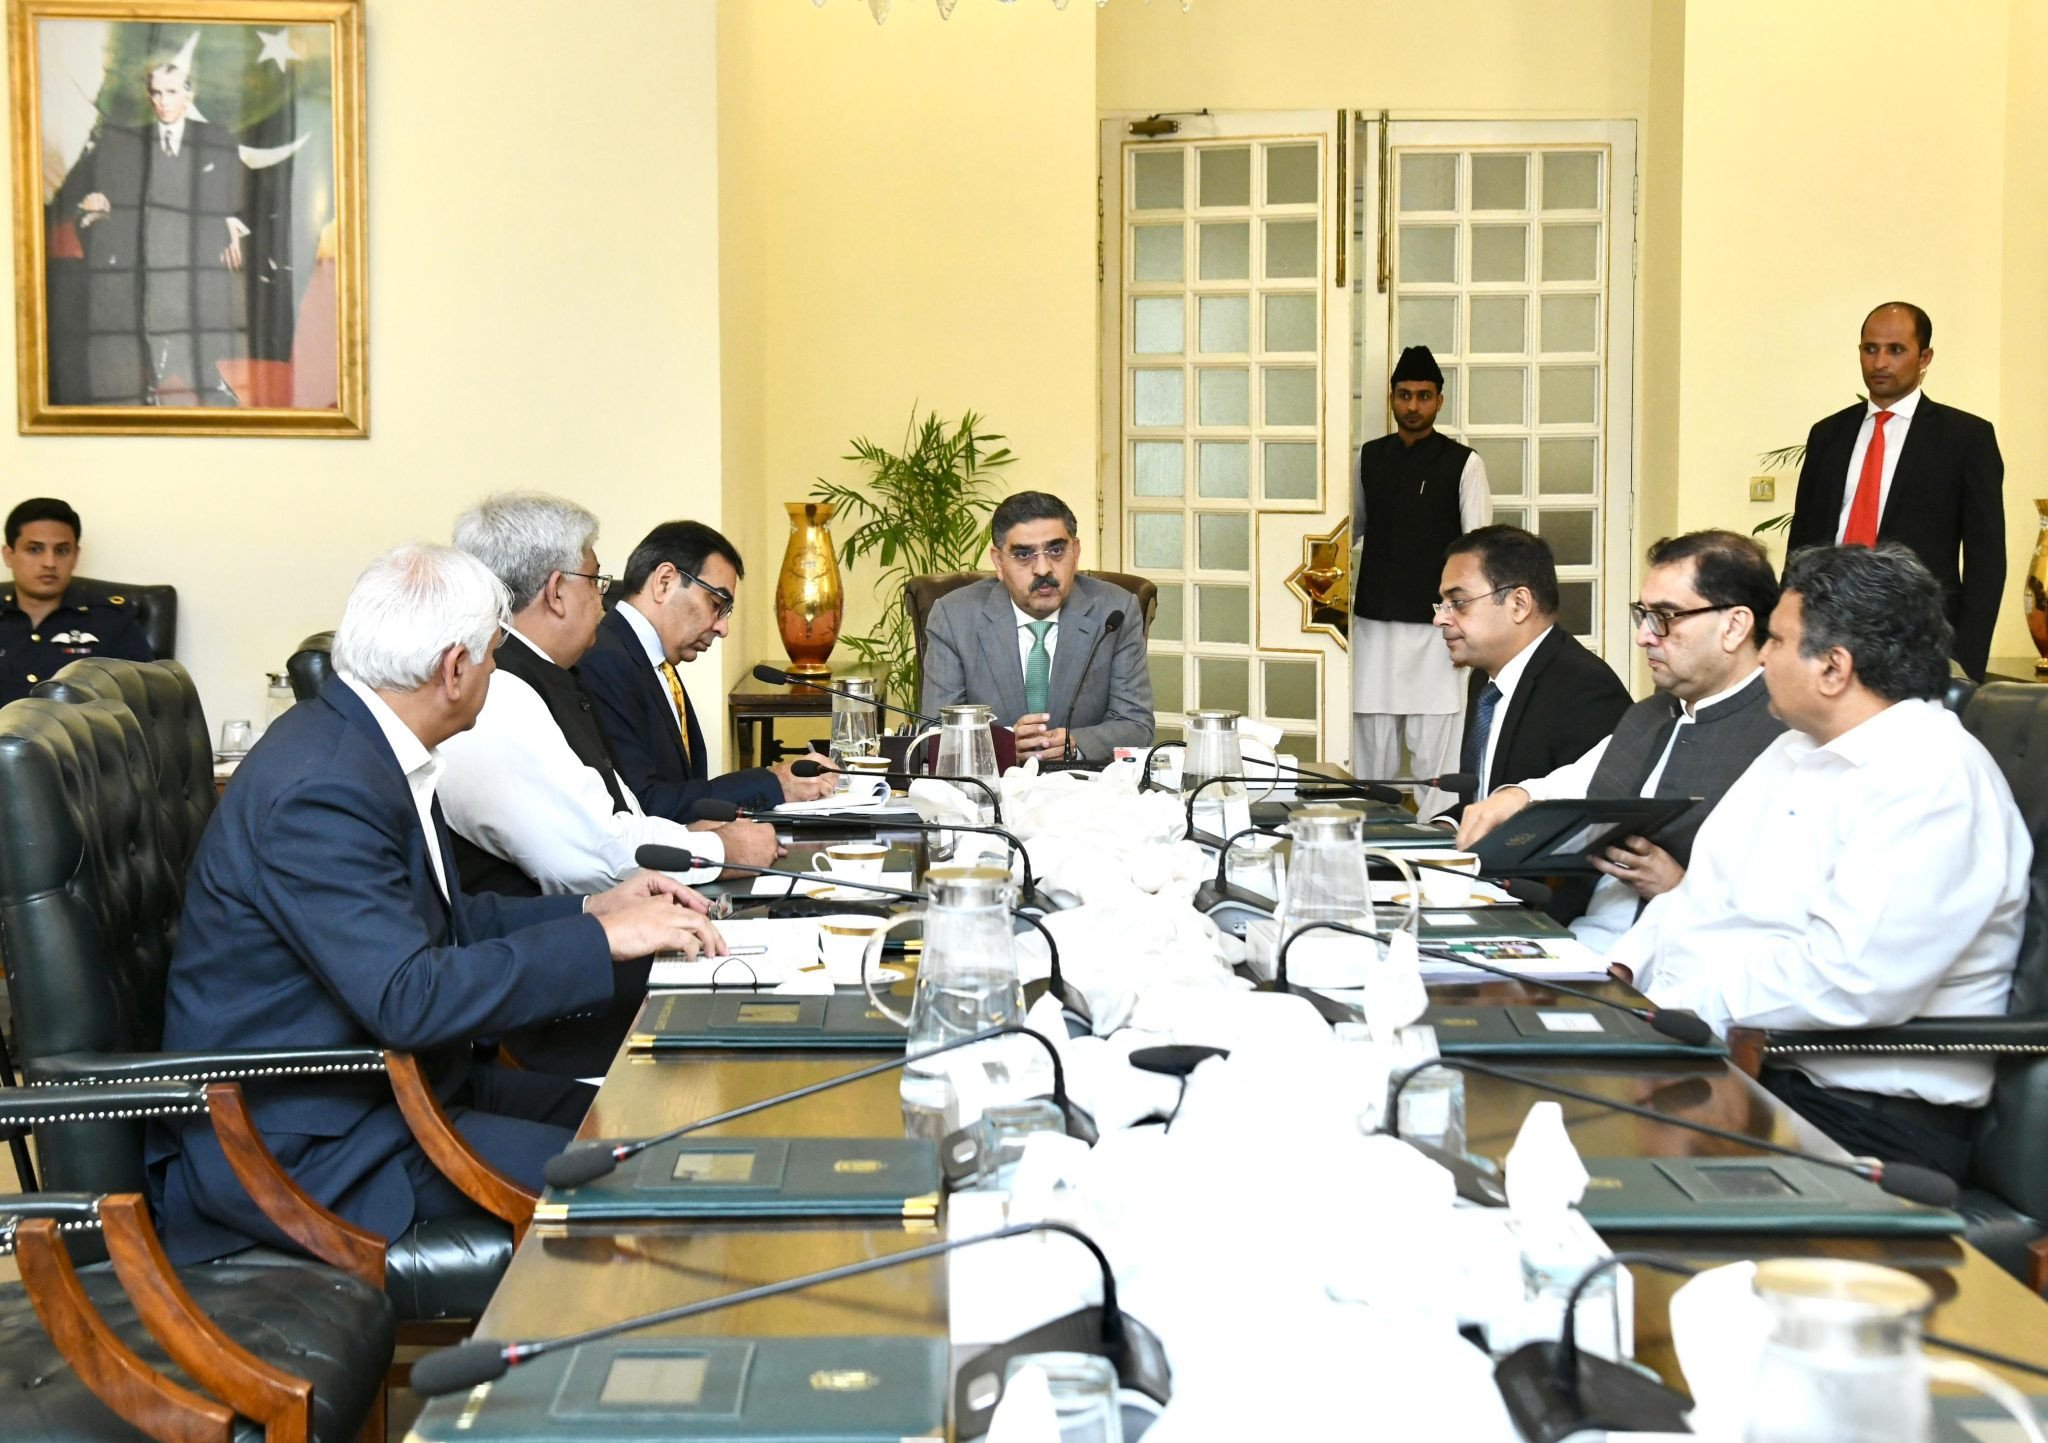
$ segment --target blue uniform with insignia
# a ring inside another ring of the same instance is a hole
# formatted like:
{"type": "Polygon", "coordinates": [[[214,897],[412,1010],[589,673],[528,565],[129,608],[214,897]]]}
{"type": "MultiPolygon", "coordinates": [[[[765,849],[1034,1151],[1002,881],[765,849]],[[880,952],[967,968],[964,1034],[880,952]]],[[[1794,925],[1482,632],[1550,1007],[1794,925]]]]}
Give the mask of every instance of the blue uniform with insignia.
{"type": "Polygon", "coordinates": [[[147,662],[156,659],[125,598],[119,595],[102,596],[68,590],[57,607],[38,625],[17,605],[15,589],[0,590],[0,705],[29,695],[33,686],[80,657],[99,656],[147,662]]]}

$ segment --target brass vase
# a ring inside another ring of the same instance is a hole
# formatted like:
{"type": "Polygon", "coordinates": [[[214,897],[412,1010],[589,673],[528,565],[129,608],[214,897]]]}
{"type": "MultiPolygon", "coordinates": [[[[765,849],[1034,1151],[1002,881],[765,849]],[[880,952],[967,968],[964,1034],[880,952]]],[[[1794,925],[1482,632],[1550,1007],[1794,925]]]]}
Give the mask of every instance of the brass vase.
{"type": "Polygon", "coordinates": [[[2035,504],[2039,521],[2039,530],[2037,544],[2023,581],[2023,614],[2030,635],[2041,658],[2036,664],[2037,675],[2048,676],[2048,499],[2036,499],[2035,504]]]}
{"type": "Polygon", "coordinates": [[[826,663],[839,635],[843,614],[843,587],[828,523],[835,509],[831,502],[785,502],[792,529],[776,586],[775,613],[782,642],[791,662],[788,671],[795,676],[824,677],[831,675],[826,663]]]}

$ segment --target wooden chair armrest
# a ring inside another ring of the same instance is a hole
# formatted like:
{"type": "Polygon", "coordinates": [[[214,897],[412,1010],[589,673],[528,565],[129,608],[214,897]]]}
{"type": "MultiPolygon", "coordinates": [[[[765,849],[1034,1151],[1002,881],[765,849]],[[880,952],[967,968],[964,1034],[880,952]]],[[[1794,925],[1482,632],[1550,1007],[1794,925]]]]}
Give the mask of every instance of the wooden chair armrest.
{"type": "Polygon", "coordinates": [[[214,1128],[231,1169],[264,1216],[313,1257],[356,1277],[382,1292],[385,1286],[387,1239],[348,1222],[315,1201],[288,1175],[260,1137],[237,1082],[214,1082],[206,1085],[206,1097],[214,1128]]]}
{"type": "Polygon", "coordinates": [[[1731,1064],[1748,1077],[1755,1079],[1760,1075],[1768,1035],[1763,1029],[1744,1026],[1731,1026],[1726,1037],[1731,1064]]]}
{"type": "Polygon", "coordinates": [[[387,1050],[385,1058],[395,1097],[414,1137],[430,1161],[466,1198],[511,1225],[515,1244],[524,1238],[539,1197],[495,1170],[458,1131],[427,1080],[417,1059],[410,1054],[387,1050]]]}
{"type": "Polygon", "coordinates": [[[80,1379],[114,1414],[151,1437],[170,1443],[229,1443],[234,1414],[229,1407],[190,1391],[162,1376],[135,1354],[102,1317],[86,1295],[51,1219],[31,1219],[20,1223],[15,1236],[16,1259],[28,1296],[49,1337],[80,1379]]]}
{"type": "Polygon", "coordinates": [[[2048,1235],[2031,1242],[2028,1251],[2028,1283],[2037,1296],[2048,1292],[2048,1235]]]}
{"type": "Polygon", "coordinates": [[[266,1426],[265,1443],[310,1443],[312,1424],[313,1385],[248,1353],[195,1304],[163,1250],[139,1194],[108,1195],[101,1203],[102,1232],[115,1270],[140,1319],[180,1368],[235,1411],[266,1426]]]}

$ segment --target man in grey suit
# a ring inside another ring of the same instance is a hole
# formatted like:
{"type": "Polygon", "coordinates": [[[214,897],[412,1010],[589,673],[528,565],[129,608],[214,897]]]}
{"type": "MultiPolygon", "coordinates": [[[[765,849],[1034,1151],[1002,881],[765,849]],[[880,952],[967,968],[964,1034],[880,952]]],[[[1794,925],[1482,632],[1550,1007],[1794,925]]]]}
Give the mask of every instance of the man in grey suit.
{"type": "Polygon", "coordinates": [[[1153,742],[1154,722],[1142,611],[1133,595],[1107,582],[1078,575],[1081,552],[1075,516],[1061,499],[1044,492],[1021,492],[1004,499],[991,517],[991,556],[997,575],[954,591],[936,602],[929,620],[923,668],[922,710],[932,714],[945,705],[979,702],[992,706],[997,722],[1015,729],[1017,758],[1107,760],[1117,746],[1148,747],[1153,742]],[[1123,622],[1113,630],[1108,622],[1120,612],[1123,622]]]}

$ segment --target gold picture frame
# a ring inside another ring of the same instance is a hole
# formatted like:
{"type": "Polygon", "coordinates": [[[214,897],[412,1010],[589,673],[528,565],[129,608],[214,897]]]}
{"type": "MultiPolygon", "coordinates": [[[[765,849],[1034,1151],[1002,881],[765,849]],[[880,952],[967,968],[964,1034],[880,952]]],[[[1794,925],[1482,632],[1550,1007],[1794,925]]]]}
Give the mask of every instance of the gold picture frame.
{"type": "Polygon", "coordinates": [[[360,438],[368,435],[364,50],[361,0],[9,0],[19,427],[23,434],[269,435],[360,438]]]}

